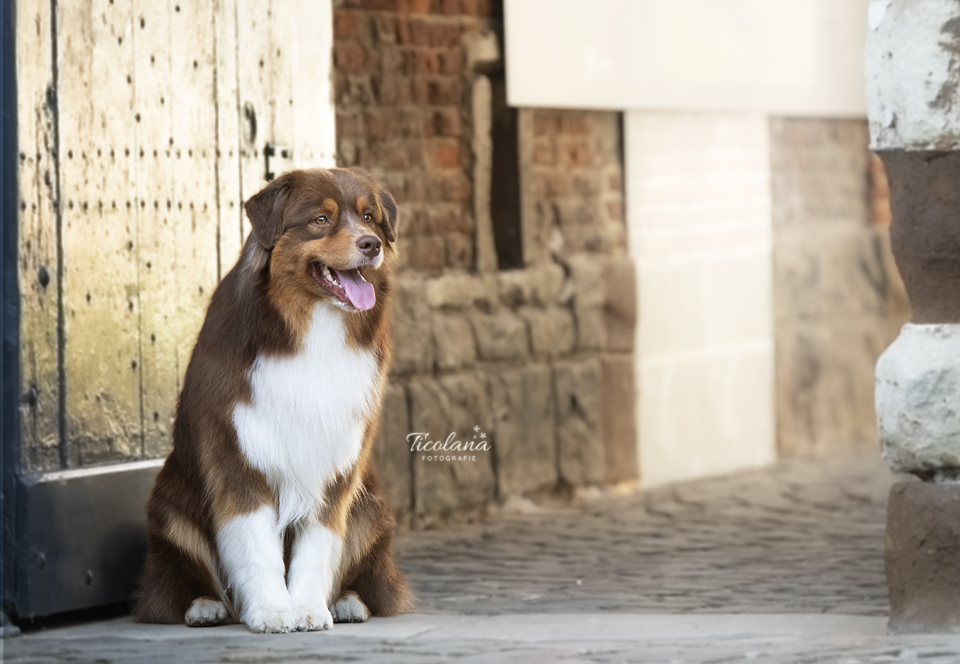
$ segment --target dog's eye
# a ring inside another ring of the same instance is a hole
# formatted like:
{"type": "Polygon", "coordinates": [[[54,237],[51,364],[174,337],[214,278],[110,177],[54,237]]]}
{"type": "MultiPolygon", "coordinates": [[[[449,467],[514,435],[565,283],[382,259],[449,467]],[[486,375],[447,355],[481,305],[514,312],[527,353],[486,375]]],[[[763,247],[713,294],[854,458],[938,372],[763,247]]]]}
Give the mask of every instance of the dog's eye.
{"type": "Polygon", "coordinates": [[[364,221],[370,222],[373,218],[371,214],[369,213],[365,213],[363,216],[364,221]]]}
{"type": "Polygon", "coordinates": [[[315,223],[316,223],[320,225],[325,225],[328,223],[328,219],[326,215],[320,215],[315,219],[315,223]]]}

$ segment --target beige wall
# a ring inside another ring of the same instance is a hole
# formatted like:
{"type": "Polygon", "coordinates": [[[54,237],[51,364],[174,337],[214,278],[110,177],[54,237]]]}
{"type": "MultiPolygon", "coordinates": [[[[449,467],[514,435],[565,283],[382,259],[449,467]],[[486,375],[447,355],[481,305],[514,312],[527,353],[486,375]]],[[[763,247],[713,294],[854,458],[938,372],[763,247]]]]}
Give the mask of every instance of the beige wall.
{"type": "Polygon", "coordinates": [[[637,263],[639,291],[637,355],[640,480],[646,486],[766,464],[775,459],[771,212],[768,127],[766,116],[751,114],[630,112],[625,116],[628,219],[631,253],[637,263]]]}
{"type": "Polygon", "coordinates": [[[620,109],[753,110],[783,115],[864,117],[863,55],[868,0],[567,0],[505,0],[506,46],[510,103],[514,105],[620,109]]]}

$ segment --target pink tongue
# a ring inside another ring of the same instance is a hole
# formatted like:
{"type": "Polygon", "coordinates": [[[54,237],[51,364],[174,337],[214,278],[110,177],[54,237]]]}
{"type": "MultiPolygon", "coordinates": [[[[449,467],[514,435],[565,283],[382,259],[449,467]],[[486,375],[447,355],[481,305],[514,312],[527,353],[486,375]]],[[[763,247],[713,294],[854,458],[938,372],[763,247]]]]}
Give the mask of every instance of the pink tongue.
{"type": "Polygon", "coordinates": [[[341,285],[344,289],[347,297],[355,308],[359,310],[367,310],[372,309],[375,304],[376,300],[375,292],[373,286],[362,277],[357,269],[342,271],[331,268],[335,273],[341,285]]]}

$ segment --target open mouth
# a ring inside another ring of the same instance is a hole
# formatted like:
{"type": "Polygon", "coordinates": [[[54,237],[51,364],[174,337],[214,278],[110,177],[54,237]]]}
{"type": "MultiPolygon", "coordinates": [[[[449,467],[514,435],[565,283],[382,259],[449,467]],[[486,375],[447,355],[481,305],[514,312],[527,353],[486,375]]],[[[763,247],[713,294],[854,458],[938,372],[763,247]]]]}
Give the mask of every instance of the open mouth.
{"type": "Polygon", "coordinates": [[[360,273],[359,269],[339,270],[313,261],[310,265],[310,271],[313,278],[321,288],[330,293],[337,301],[351,306],[358,310],[366,311],[373,308],[376,302],[376,295],[373,287],[360,273]]]}

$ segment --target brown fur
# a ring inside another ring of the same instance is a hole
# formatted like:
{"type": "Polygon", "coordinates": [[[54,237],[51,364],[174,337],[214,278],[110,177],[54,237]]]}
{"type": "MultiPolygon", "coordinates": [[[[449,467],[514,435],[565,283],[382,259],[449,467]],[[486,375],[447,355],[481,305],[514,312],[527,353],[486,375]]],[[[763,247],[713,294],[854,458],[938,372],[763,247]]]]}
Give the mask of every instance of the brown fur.
{"type": "MultiPolygon", "coordinates": [[[[375,352],[382,378],[386,374],[390,353],[388,316],[390,267],[395,253],[397,215],[395,202],[361,169],[294,171],[279,178],[249,200],[245,206],[253,228],[237,265],[226,275],[214,293],[188,367],[177,410],[173,450],[159,474],[148,507],[148,555],[134,616],[138,622],[181,623],[191,602],[202,595],[223,599],[236,618],[236,610],[221,589],[224,585],[216,561],[215,533],[229,520],[276,501],[265,477],[248,463],[239,446],[231,417],[236,404],[252,399],[246,373],[258,355],[291,355],[299,348],[310,323],[310,312],[318,298],[331,296],[319,291],[308,270],[308,263],[319,255],[327,265],[340,266],[354,247],[357,233],[374,234],[383,241],[384,263],[379,269],[363,268],[364,276],[375,288],[376,304],[370,311],[344,312],[350,344],[375,352]],[[324,227],[314,223],[321,213],[333,221],[324,227]],[[374,218],[363,222],[365,210],[374,218]]],[[[410,609],[413,599],[401,574],[394,568],[391,545],[395,522],[369,458],[378,415],[373,413],[367,427],[358,464],[326,486],[320,522],[344,537],[340,594],[354,589],[374,615],[392,615],[410,609]]]]}

